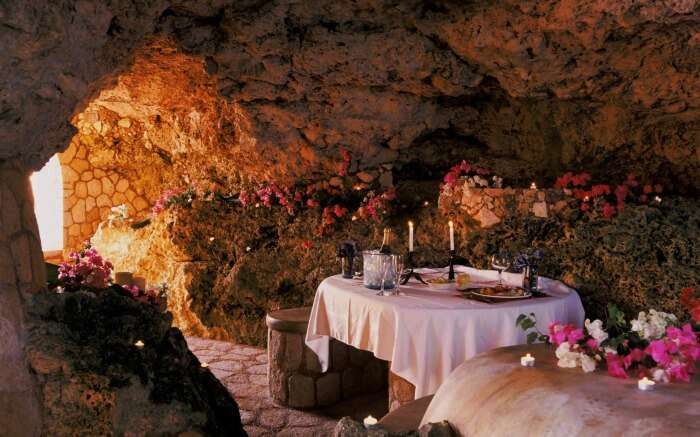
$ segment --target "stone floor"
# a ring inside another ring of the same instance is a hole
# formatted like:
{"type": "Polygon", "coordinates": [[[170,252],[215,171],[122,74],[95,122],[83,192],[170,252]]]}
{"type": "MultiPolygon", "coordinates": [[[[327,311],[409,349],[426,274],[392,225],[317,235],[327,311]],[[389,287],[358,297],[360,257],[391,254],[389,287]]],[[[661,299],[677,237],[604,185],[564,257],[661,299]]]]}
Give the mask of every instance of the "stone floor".
{"type": "Polygon", "coordinates": [[[219,341],[189,337],[187,341],[191,350],[201,361],[208,363],[210,369],[232,394],[238,403],[244,427],[250,437],[267,436],[277,436],[300,437],[309,436],[318,437],[331,436],[336,423],[339,418],[346,415],[359,419],[369,414],[379,417],[386,413],[388,401],[385,393],[353,399],[323,410],[311,411],[301,411],[279,406],[273,403],[268,394],[267,367],[267,353],[265,349],[219,341]]]}

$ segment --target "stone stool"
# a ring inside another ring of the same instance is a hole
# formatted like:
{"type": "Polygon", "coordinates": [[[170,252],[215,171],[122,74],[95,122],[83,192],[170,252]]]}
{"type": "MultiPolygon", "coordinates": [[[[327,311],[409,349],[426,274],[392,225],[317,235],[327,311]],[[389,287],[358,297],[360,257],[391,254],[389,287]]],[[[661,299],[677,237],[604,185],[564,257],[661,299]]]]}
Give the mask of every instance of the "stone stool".
{"type": "Polygon", "coordinates": [[[320,364],[315,353],[305,345],[304,338],[306,333],[311,307],[273,311],[265,317],[268,328],[268,375],[270,394],[275,403],[295,408],[312,408],[332,405],[338,401],[387,389],[388,362],[375,358],[371,352],[359,350],[334,339],[330,340],[330,364],[327,372],[322,374],[320,364]]]}

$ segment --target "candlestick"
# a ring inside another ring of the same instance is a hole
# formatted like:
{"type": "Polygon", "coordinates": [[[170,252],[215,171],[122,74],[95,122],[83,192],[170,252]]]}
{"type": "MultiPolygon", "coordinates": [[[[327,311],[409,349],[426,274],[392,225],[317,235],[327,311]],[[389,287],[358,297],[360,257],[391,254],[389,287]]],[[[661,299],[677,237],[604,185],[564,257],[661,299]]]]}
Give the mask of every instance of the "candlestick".
{"type": "Polygon", "coordinates": [[[450,220],[448,223],[449,228],[450,246],[450,251],[454,251],[455,250],[454,243],[454,226],[453,221],[450,220]]]}
{"type": "Polygon", "coordinates": [[[534,367],[535,363],[535,358],[529,353],[528,352],[525,356],[521,357],[520,361],[522,366],[527,367],[534,367]]]}
{"type": "Polygon", "coordinates": [[[449,281],[453,281],[455,280],[454,261],[455,256],[455,252],[454,250],[450,250],[449,255],[449,266],[448,279],[449,281]]]}
{"type": "Polygon", "coordinates": [[[377,425],[378,421],[378,420],[371,415],[369,415],[363,420],[363,424],[366,429],[371,429],[377,425]]]}
{"type": "Polygon", "coordinates": [[[644,377],[638,381],[638,387],[640,390],[645,391],[653,390],[656,383],[648,378],[644,377]]]}
{"type": "Polygon", "coordinates": [[[413,252],[414,250],[414,240],[413,242],[414,234],[414,226],[412,221],[408,221],[409,231],[409,252],[413,252]]]}

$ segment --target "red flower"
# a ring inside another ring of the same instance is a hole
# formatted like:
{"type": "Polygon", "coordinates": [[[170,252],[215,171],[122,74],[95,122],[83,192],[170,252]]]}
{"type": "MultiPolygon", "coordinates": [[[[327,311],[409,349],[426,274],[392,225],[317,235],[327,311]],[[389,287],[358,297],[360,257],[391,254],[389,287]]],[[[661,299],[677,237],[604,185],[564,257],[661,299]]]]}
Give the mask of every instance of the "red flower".
{"type": "Polygon", "coordinates": [[[643,189],[644,194],[649,194],[653,191],[653,187],[650,185],[648,184],[644,186],[643,189]]]}
{"type": "Polygon", "coordinates": [[[310,208],[314,208],[318,206],[319,206],[319,202],[315,200],[310,198],[311,199],[307,199],[306,205],[310,208]]]}
{"type": "Polygon", "coordinates": [[[339,205],[335,205],[333,211],[337,218],[338,217],[343,217],[347,212],[348,211],[347,208],[345,208],[339,205]]]}
{"type": "Polygon", "coordinates": [[[603,206],[603,215],[606,219],[610,219],[616,214],[616,210],[615,206],[612,205],[607,202],[605,202],[603,206]]]}
{"type": "Polygon", "coordinates": [[[615,354],[611,353],[607,353],[606,357],[607,369],[610,376],[621,378],[628,378],[624,368],[624,364],[622,358],[615,354]]]}
{"type": "Polygon", "coordinates": [[[586,212],[590,210],[590,205],[588,203],[583,202],[580,206],[581,211],[586,212]]]}
{"type": "Polygon", "coordinates": [[[302,249],[308,250],[312,248],[313,246],[312,242],[308,240],[304,240],[300,245],[302,249]]]}

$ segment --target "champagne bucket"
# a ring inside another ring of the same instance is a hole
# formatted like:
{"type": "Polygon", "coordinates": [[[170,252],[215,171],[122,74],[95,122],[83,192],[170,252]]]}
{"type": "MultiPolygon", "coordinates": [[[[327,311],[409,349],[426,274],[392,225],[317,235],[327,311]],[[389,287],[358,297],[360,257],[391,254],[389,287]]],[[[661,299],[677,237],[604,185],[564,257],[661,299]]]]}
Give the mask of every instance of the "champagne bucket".
{"type": "Polygon", "coordinates": [[[377,250],[368,250],[362,252],[363,256],[363,272],[364,286],[370,289],[378,290],[381,289],[382,275],[384,276],[384,289],[388,290],[396,287],[396,264],[394,260],[397,255],[388,254],[382,253],[377,250]]]}

